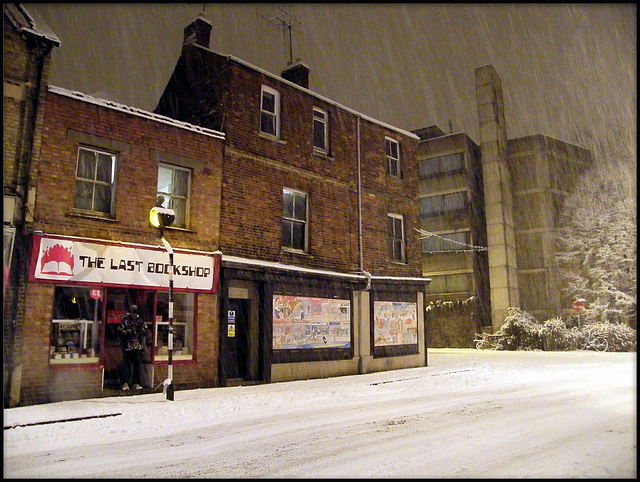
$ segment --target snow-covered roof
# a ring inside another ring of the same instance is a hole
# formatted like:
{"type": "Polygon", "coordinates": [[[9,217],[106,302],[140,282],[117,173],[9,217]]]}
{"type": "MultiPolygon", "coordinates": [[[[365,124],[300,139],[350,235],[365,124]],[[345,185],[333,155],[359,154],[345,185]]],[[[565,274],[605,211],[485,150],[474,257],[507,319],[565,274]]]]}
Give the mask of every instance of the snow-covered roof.
{"type": "Polygon", "coordinates": [[[219,55],[258,72],[277,81],[304,92],[318,99],[335,106],[360,118],[368,121],[416,140],[420,140],[419,136],[411,132],[388,124],[347,107],[297,84],[265,70],[239,58],[232,55],[216,52],[211,49],[194,42],[193,46],[219,55]]]}
{"type": "Polygon", "coordinates": [[[48,90],[54,93],[108,108],[129,114],[135,115],[146,119],[184,129],[189,130],[205,135],[221,139],[225,139],[225,134],[221,132],[177,120],[164,116],[108,100],[98,98],[79,92],[70,90],[55,86],[49,86],[48,90]]]}
{"type": "MultiPolygon", "coordinates": [[[[308,94],[313,96],[320,100],[335,106],[354,115],[363,119],[414,139],[419,141],[420,137],[409,131],[390,125],[347,107],[297,84],[260,68],[232,55],[226,54],[217,54],[222,55],[233,61],[255,70],[256,70],[265,75],[294,88],[301,90],[308,94]]],[[[196,44],[197,47],[208,49],[196,44]]]]}
{"type": "Polygon", "coordinates": [[[51,42],[56,46],[61,46],[60,40],[47,24],[41,18],[37,13],[29,12],[21,3],[4,3],[4,12],[19,32],[26,32],[38,37],[44,38],[51,42]]]}

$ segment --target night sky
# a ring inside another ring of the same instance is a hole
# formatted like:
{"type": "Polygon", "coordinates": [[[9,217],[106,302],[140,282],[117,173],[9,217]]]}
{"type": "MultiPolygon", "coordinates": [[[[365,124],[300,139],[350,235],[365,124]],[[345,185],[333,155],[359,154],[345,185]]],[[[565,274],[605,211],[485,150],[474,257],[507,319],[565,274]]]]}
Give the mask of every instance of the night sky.
{"type": "MultiPolygon", "coordinates": [[[[450,123],[454,132],[465,132],[480,143],[475,98],[474,69],[491,63],[503,81],[508,138],[542,134],[588,146],[584,136],[617,138],[636,155],[637,47],[636,4],[297,4],[212,4],[204,7],[213,27],[210,48],[219,53],[230,54],[277,75],[285,68],[291,56],[301,58],[310,68],[310,89],[345,106],[407,131],[436,124],[448,133],[450,123]],[[291,51],[286,40],[289,23],[293,27],[291,51]]],[[[63,43],[53,51],[50,84],[153,111],[180,55],[184,28],[203,10],[203,4],[26,4],[28,10],[40,15],[63,43]]]]}

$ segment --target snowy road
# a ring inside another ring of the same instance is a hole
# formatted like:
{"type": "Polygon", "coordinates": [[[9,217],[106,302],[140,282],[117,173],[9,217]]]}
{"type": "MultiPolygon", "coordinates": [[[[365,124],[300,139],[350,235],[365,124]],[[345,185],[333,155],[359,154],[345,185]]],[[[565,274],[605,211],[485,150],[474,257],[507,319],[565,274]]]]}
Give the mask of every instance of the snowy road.
{"type": "Polygon", "coordinates": [[[449,478],[508,477],[635,478],[637,474],[636,353],[558,352],[501,352],[464,349],[429,349],[429,367],[336,378],[206,390],[177,391],[173,402],[165,401],[162,394],[145,395],[65,402],[4,410],[4,435],[4,478],[78,478],[237,478],[442,477],[449,478]],[[92,416],[97,418],[28,426],[32,423],[92,416]]]}

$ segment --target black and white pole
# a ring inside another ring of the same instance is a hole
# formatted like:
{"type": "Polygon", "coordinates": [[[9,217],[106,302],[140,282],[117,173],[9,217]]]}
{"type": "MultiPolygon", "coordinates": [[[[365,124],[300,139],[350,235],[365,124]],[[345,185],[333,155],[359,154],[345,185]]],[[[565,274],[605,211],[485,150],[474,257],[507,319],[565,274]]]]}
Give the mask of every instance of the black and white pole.
{"type": "Polygon", "coordinates": [[[162,241],[169,255],[169,263],[170,267],[169,280],[169,292],[168,315],[168,320],[169,324],[168,329],[168,340],[167,344],[168,352],[168,373],[167,378],[163,383],[163,389],[166,399],[167,400],[174,401],[173,366],[173,286],[174,256],[173,249],[163,236],[162,241]]]}
{"type": "Polygon", "coordinates": [[[163,383],[163,390],[167,400],[174,401],[173,368],[173,285],[174,263],[174,254],[171,246],[164,237],[163,230],[174,222],[175,218],[175,213],[173,209],[161,207],[165,200],[163,196],[158,196],[155,207],[151,208],[149,215],[149,221],[151,225],[159,229],[162,242],[169,255],[170,266],[169,279],[169,296],[168,317],[169,321],[168,334],[168,374],[167,378],[163,383]]]}

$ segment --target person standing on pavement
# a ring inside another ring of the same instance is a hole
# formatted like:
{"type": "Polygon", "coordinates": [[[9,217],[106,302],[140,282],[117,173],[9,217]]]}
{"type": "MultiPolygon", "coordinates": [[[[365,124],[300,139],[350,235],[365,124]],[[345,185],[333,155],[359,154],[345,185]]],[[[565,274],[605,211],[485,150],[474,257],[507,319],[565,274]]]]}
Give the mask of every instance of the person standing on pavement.
{"type": "Polygon", "coordinates": [[[139,316],[137,305],[131,305],[128,312],[123,318],[118,328],[123,352],[124,372],[122,390],[128,390],[130,386],[134,389],[141,389],[141,375],[143,360],[143,352],[145,347],[148,330],[143,319],[139,316]]]}

